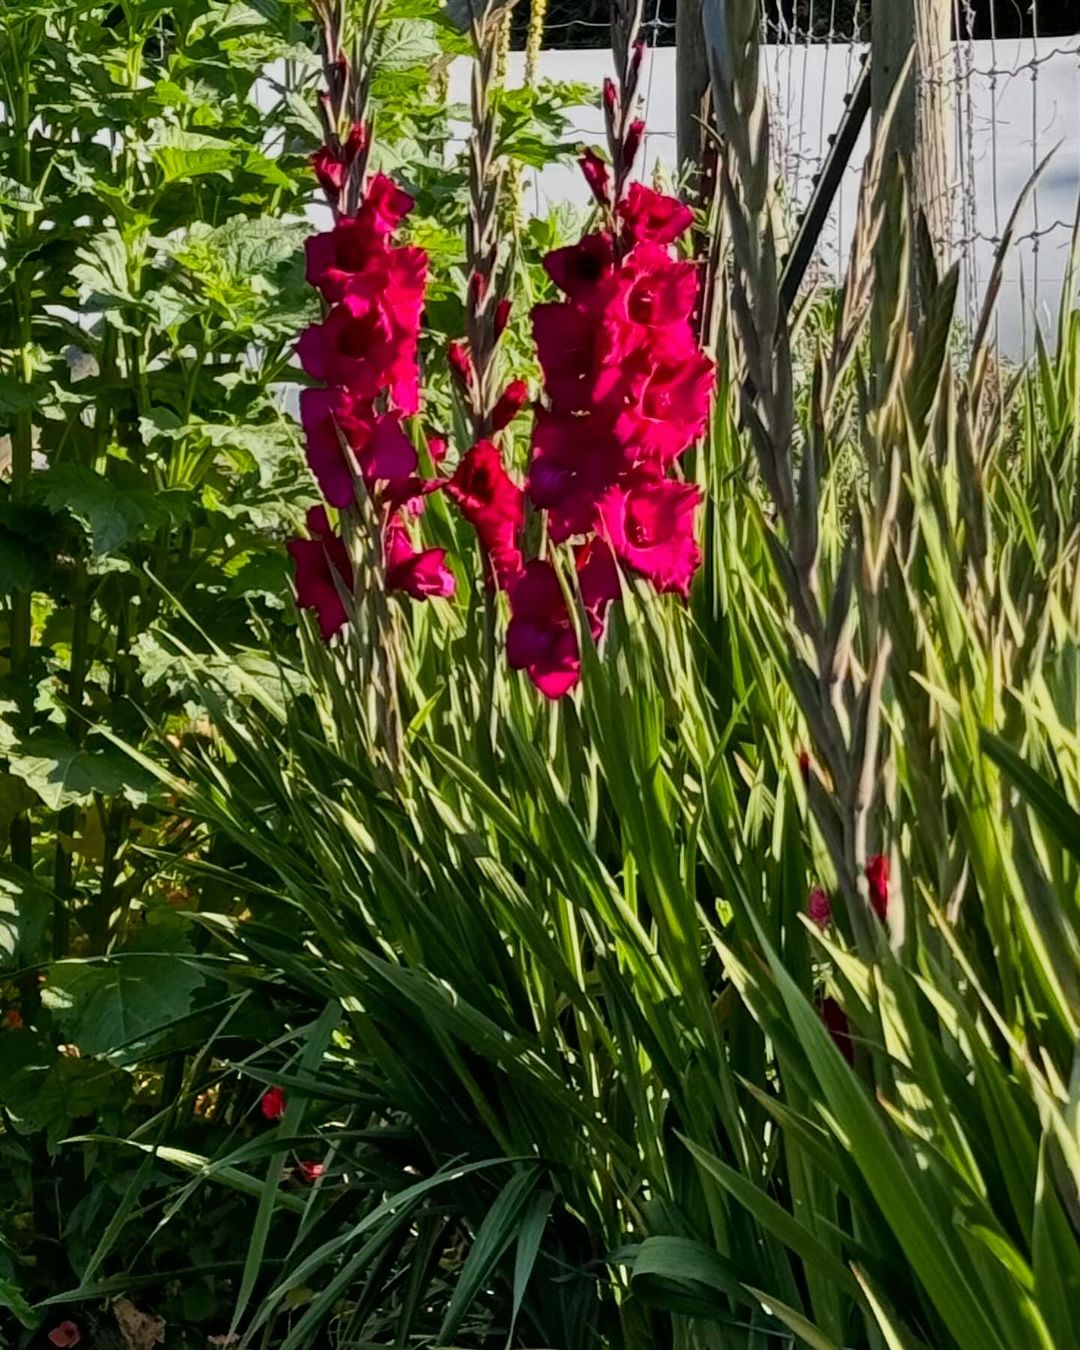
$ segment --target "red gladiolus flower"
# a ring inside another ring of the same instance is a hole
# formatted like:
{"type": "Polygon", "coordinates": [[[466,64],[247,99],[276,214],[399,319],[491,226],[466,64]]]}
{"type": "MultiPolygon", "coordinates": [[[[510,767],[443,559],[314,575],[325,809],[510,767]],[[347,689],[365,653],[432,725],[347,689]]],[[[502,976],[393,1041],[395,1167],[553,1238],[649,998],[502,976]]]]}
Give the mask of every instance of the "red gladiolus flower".
{"type": "Polygon", "coordinates": [[[396,294],[394,303],[400,305],[403,296],[411,311],[422,294],[426,280],[427,256],[423,249],[410,246],[387,248],[372,235],[371,226],[361,217],[340,219],[332,230],[311,236],[305,242],[307,280],[331,302],[340,301],[349,290],[378,296],[393,289],[396,294]]]}
{"type": "MultiPolygon", "coordinates": [[[[352,568],[344,541],[333,532],[323,508],[317,506],[308,512],[306,522],[312,539],[293,539],[287,546],[294,563],[297,600],[300,607],[314,610],[323,637],[326,642],[346,624],[348,616],[340,591],[341,586],[350,593],[353,585],[352,568]]],[[[267,1115],[267,1103],[282,1100],[280,1089],[271,1088],[263,1099],[263,1114],[267,1115]]]]}
{"type": "Polygon", "coordinates": [[[385,239],[396,230],[414,205],[414,198],[385,175],[379,172],[373,176],[367,186],[359,218],[368,224],[377,238],[385,239]]]}
{"type": "Polygon", "coordinates": [[[469,277],[468,284],[468,294],[470,304],[474,310],[478,309],[487,291],[488,279],[484,273],[473,271],[469,277]]]}
{"type": "Polygon", "coordinates": [[[644,138],[645,128],[645,122],[640,119],[634,119],[628,128],[623,145],[623,161],[628,171],[632,166],[644,138]]]}
{"type": "Polygon", "coordinates": [[[609,546],[604,540],[594,537],[575,550],[575,560],[582,603],[589,621],[590,629],[594,642],[599,640],[603,633],[607,606],[621,597],[621,585],[616,560],[609,546]]]}
{"type": "Polygon", "coordinates": [[[426,438],[428,453],[433,463],[437,464],[441,463],[447,454],[448,446],[447,437],[440,433],[429,432],[426,438]]]}
{"type": "Polygon", "coordinates": [[[868,885],[870,902],[874,912],[883,924],[886,920],[888,905],[888,888],[890,873],[890,864],[887,856],[878,854],[868,859],[865,870],[868,885]]]}
{"type": "Polygon", "coordinates": [[[338,150],[324,145],[311,158],[311,163],[320,184],[331,205],[336,207],[352,166],[367,144],[367,132],[362,123],[354,122],[346,139],[338,150]]]}
{"type": "Polygon", "coordinates": [[[644,457],[662,466],[671,465],[702,433],[707,423],[714,380],[714,371],[711,362],[699,352],[688,353],[683,361],[659,359],[639,392],[637,403],[626,408],[617,424],[617,430],[628,442],[637,443],[644,457]]]}
{"type": "Polygon", "coordinates": [[[463,456],[447,486],[447,492],[476,531],[500,586],[507,588],[520,572],[522,563],[518,535],[524,521],[524,493],[507,474],[498,450],[490,441],[480,441],[463,456]]]}
{"type": "Polygon", "coordinates": [[[543,266],[554,283],[571,299],[586,299],[612,272],[614,265],[614,250],[611,236],[605,231],[584,236],[578,243],[548,252],[543,261],[543,266]]]}
{"type": "Polygon", "coordinates": [[[492,432],[498,433],[511,423],[528,401],[528,387],[524,380],[517,379],[509,384],[492,411],[492,432]]]}
{"type": "Polygon", "coordinates": [[[672,243],[689,228],[693,220],[693,213],[687,206],[676,199],[656,192],[640,183],[631,184],[625,199],[618,204],[617,210],[623,221],[625,233],[629,241],[634,244],[646,242],[663,245],[672,243]]]}
{"type": "Polygon", "coordinates": [[[579,162],[587,182],[597,202],[604,206],[610,205],[610,183],[608,166],[600,156],[591,148],[586,148],[579,162]]]}
{"type": "Polygon", "coordinates": [[[399,516],[393,516],[387,524],[384,540],[387,588],[391,591],[401,591],[418,600],[453,595],[456,583],[455,577],[445,563],[446,549],[434,548],[417,551],[413,547],[404,524],[399,516]]]}
{"type": "Polygon", "coordinates": [[[618,92],[614,81],[609,77],[605,77],[602,89],[604,108],[609,112],[613,111],[618,102],[618,92]]]}
{"type": "Polygon", "coordinates": [[[820,1006],[820,1014],[835,1044],[849,1064],[854,1064],[854,1050],[848,1018],[838,1003],[832,997],[824,997],[820,1006]]]}
{"type": "Polygon", "coordinates": [[[325,1174],[325,1165],[319,1162],[302,1160],[297,1163],[297,1169],[303,1181],[308,1184],[313,1184],[325,1174]]]}
{"type": "Polygon", "coordinates": [[[413,292],[392,286],[380,295],[348,291],[322,324],[312,325],[302,334],[296,347],[303,367],[309,375],[328,384],[344,386],[361,398],[374,398],[388,388],[395,408],[408,416],[416,411],[418,403],[418,380],[416,368],[417,330],[423,289],[413,292]]]}
{"type": "Polygon", "coordinates": [[[511,301],[507,298],[499,300],[495,307],[493,323],[494,335],[495,340],[498,341],[504,333],[508,323],[511,311],[511,301]]]}
{"type": "Polygon", "coordinates": [[[370,492],[379,480],[397,480],[409,477],[418,468],[416,452],[402,428],[397,413],[376,414],[371,400],[357,400],[343,388],[307,388],[300,394],[300,415],[306,438],[307,460],[328,503],[340,509],[355,502],[353,471],[347,451],[352,453],[370,492]]]}
{"type": "Polygon", "coordinates": [[[283,1091],[280,1087],[274,1086],[265,1091],[260,1101],[260,1108],[263,1115],[267,1120],[274,1121],[278,1120],[283,1116],[285,1109],[285,1096],[283,1091]]]}
{"type": "Polygon", "coordinates": [[[80,1330],[76,1323],[69,1319],[61,1323],[48,1333],[48,1340],[54,1347],[74,1347],[79,1345],[82,1339],[80,1330]]]}
{"type": "Polygon", "coordinates": [[[807,905],[807,916],[820,928],[825,929],[831,922],[831,905],[827,894],[821,887],[814,887],[809,894],[807,905]]]}
{"type": "Polygon", "coordinates": [[[471,388],[473,380],[473,368],[471,358],[465,345],[458,341],[451,341],[447,348],[447,358],[451,371],[466,392],[471,388]]]}
{"type": "Polygon", "coordinates": [[[619,474],[632,466],[609,424],[599,415],[561,415],[542,408],[537,410],[533,433],[533,450],[528,479],[529,494],[534,506],[548,511],[549,532],[553,542],[561,542],[572,535],[588,533],[596,527],[600,500],[615,483],[619,474]]]}
{"type": "Polygon", "coordinates": [[[577,642],[559,580],[551,563],[545,560],[535,559],[529,562],[510,590],[511,617],[506,636],[507,661],[512,668],[525,670],[529,678],[541,693],[551,700],[560,698],[577,683],[580,673],[580,658],[577,642]]]}
{"type": "Polygon", "coordinates": [[[665,328],[685,323],[690,317],[697,299],[699,282],[694,263],[674,261],[665,249],[655,244],[639,244],[628,256],[620,274],[619,296],[626,318],[633,323],[652,328],[665,328]]]}
{"type": "Polygon", "coordinates": [[[633,569],[649,579],[660,592],[671,591],[686,596],[701,557],[693,532],[694,513],[701,497],[697,486],[657,477],[639,470],[605,494],[600,510],[607,536],[617,556],[633,569]]]}

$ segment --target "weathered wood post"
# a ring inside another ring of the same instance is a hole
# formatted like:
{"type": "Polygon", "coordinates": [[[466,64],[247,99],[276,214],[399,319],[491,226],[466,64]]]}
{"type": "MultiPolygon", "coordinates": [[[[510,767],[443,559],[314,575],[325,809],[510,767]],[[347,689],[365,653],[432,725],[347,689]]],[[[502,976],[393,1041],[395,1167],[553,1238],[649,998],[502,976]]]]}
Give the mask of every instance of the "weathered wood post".
{"type": "Polygon", "coordinates": [[[891,126],[892,142],[907,172],[913,209],[924,213],[939,269],[948,262],[952,239],[952,179],[953,143],[951,9],[950,0],[881,0],[871,6],[871,95],[873,123],[876,128],[887,107],[896,81],[912,49],[915,55],[891,126]]]}
{"type": "Polygon", "coordinates": [[[702,26],[702,0],[678,0],[676,11],[676,137],[677,161],[681,170],[688,164],[701,166],[704,141],[701,122],[709,85],[708,62],[702,26]]]}

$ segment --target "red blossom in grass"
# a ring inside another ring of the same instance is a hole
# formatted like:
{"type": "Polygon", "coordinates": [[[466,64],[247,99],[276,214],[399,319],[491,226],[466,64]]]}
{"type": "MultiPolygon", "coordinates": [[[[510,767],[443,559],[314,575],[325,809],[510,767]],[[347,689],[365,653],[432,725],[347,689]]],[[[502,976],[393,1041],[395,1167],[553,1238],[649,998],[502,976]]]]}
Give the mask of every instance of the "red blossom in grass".
{"type": "Polygon", "coordinates": [[[368,278],[361,290],[347,292],[322,323],[310,326],[301,336],[296,347],[303,369],[316,380],[348,388],[353,395],[370,399],[388,390],[394,407],[407,416],[417,411],[418,383],[416,364],[419,316],[423,289],[414,276],[408,287],[391,285],[380,293],[373,289],[368,278]]]}
{"type": "Polygon", "coordinates": [[[311,163],[319,183],[332,206],[336,207],[352,166],[367,144],[367,132],[363,124],[354,121],[345,140],[338,149],[323,145],[311,158],[311,163]]]}
{"type": "Polygon", "coordinates": [[[24,1018],[20,1008],[10,1008],[3,1014],[3,1024],[6,1030],[21,1030],[24,1026],[24,1018]]]}
{"type": "Polygon", "coordinates": [[[543,258],[543,266],[554,283],[571,299],[584,300],[610,275],[614,267],[614,249],[611,235],[605,232],[598,232],[584,236],[578,243],[551,251],[543,258]]]}
{"type": "Polygon", "coordinates": [[[493,433],[497,433],[509,425],[526,404],[529,396],[528,386],[524,380],[516,379],[509,384],[497,402],[491,414],[492,428],[493,433]]]}
{"type": "Polygon", "coordinates": [[[384,536],[387,590],[406,593],[416,600],[453,595],[456,583],[455,578],[445,562],[446,550],[441,548],[415,550],[409,538],[407,530],[399,515],[390,517],[384,536]]]}
{"type": "Polygon", "coordinates": [[[414,473],[417,466],[416,452],[401,426],[399,415],[390,413],[376,414],[372,400],[355,399],[345,388],[312,388],[301,391],[300,414],[306,440],[307,460],[328,504],[340,508],[352,504],[355,499],[353,468],[349,461],[349,450],[370,492],[378,481],[403,479],[414,473]]]}
{"type": "MultiPolygon", "coordinates": [[[[347,622],[348,615],[340,591],[342,587],[348,592],[353,588],[352,569],[345,543],[331,528],[324,509],[316,506],[307,513],[306,522],[311,538],[291,540],[287,547],[294,564],[297,601],[301,608],[314,609],[323,639],[329,641],[347,622]]],[[[267,1103],[284,1102],[280,1089],[272,1088],[264,1096],[262,1104],[263,1114],[268,1116],[267,1103]]]]}
{"type": "Polygon", "coordinates": [[[497,342],[506,330],[512,308],[511,301],[506,297],[497,302],[494,312],[493,325],[494,338],[497,342]]]}
{"type": "Polygon", "coordinates": [[[645,130],[645,122],[641,119],[635,119],[629,126],[623,144],[623,162],[627,171],[631,168],[644,138],[645,130]]]}
{"type": "Polygon", "coordinates": [[[283,1116],[285,1109],[285,1096],[283,1091],[280,1087],[274,1086],[266,1090],[260,1100],[260,1109],[263,1115],[267,1120],[274,1121],[278,1120],[283,1116]]]}
{"type": "Polygon", "coordinates": [[[448,449],[448,440],[446,436],[437,432],[429,432],[426,437],[427,449],[433,464],[439,464],[444,460],[448,449]]]}
{"type": "Polygon", "coordinates": [[[618,294],[625,317],[633,323],[653,328],[666,328],[683,323],[690,318],[697,298],[699,283],[696,266],[692,263],[673,260],[665,249],[655,244],[639,244],[628,256],[619,273],[620,282],[618,294]]]}
{"type": "Polygon", "coordinates": [[[617,206],[627,240],[632,244],[647,243],[667,245],[679,238],[692,224],[693,214],[689,207],[672,197],[657,192],[639,183],[631,183],[626,196],[617,206]]]}
{"type": "Polygon", "coordinates": [[[297,1170],[302,1180],[307,1184],[312,1185],[323,1176],[326,1170],[324,1164],[316,1161],[300,1160],[297,1165],[297,1170]]]}
{"type": "Polygon", "coordinates": [[[468,296],[470,305],[474,311],[479,308],[487,291],[488,279],[484,272],[474,271],[469,275],[468,286],[468,296]]]}
{"type": "Polygon", "coordinates": [[[74,1347],[80,1345],[82,1338],[80,1330],[75,1321],[67,1320],[57,1325],[53,1330],[48,1333],[48,1340],[54,1347],[74,1347]]]}
{"type": "Polygon", "coordinates": [[[447,346],[447,359],[452,373],[466,391],[471,388],[473,380],[473,368],[471,358],[465,345],[461,341],[453,340],[447,346]]]}
{"type": "Polygon", "coordinates": [[[807,903],[807,914],[811,921],[824,930],[831,922],[831,905],[827,894],[821,887],[814,887],[810,892],[807,903]]]}
{"type": "Polygon", "coordinates": [[[413,246],[386,247],[372,239],[370,232],[361,219],[343,218],[329,231],[311,236],[306,241],[306,278],[331,302],[340,301],[349,291],[378,296],[387,295],[400,312],[404,303],[409,306],[408,322],[414,309],[418,315],[426,278],[427,256],[424,250],[413,246]]]}
{"type": "Polygon", "coordinates": [[[518,538],[524,519],[524,494],[507,473],[498,450],[491,441],[481,440],[462,457],[446,489],[465,517],[474,527],[500,586],[506,589],[521,571],[522,562],[518,538]]]}
{"type": "Polygon", "coordinates": [[[799,752],[798,759],[799,771],[804,784],[809,784],[812,763],[810,754],[805,749],[799,752]]]}
{"type": "Polygon", "coordinates": [[[890,864],[887,856],[879,854],[868,858],[865,870],[871,906],[881,923],[886,921],[888,905],[888,889],[890,874],[890,864]]]}
{"type": "Polygon", "coordinates": [[[368,224],[375,237],[384,239],[394,232],[414,206],[414,198],[384,174],[378,173],[373,176],[367,186],[358,219],[368,224]]]}
{"type": "Polygon", "coordinates": [[[599,509],[607,537],[615,553],[627,566],[649,579],[658,590],[687,595],[701,556],[693,531],[694,515],[700,499],[700,491],[696,486],[638,471],[628,476],[605,495],[599,509]]]}
{"type": "Polygon", "coordinates": [[[835,999],[827,996],[821,1000],[820,1014],[835,1044],[849,1064],[854,1063],[854,1050],[848,1018],[835,999]]]}
{"type": "Polygon", "coordinates": [[[621,595],[621,585],[616,560],[608,544],[598,537],[594,537],[575,549],[575,561],[582,604],[588,618],[593,639],[598,642],[603,633],[607,608],[611,602],[619,599],[621,595]]]}
{"type": "Polygon", "coordinates": [[[549,699],[559,699],[577,683],[580,673],[580,654],[560,582],[552,564],[546,560],[532,559],[510,589],[511,618],[506,635],[507,661],[512,668],[524,670],[537,689],[549,699]]]}
{"type": "Polygon", "coordinates": [[[592,148],[586,148],[579,162],[594,197],[600,205],[609,206],[611,201],[610,179],[608,165],[592,148]]]}
{"type": "Polygon", "coordinates": [[[585,534],[596,528],[600,499],[615,483],[620,473],[630,467],[608,421],[598,415],[563,415],[541,408],[536,412],[528,484],[530,498],[535,506],[548,511],[549,534],[557,544],[574,534],[585,534]]]}

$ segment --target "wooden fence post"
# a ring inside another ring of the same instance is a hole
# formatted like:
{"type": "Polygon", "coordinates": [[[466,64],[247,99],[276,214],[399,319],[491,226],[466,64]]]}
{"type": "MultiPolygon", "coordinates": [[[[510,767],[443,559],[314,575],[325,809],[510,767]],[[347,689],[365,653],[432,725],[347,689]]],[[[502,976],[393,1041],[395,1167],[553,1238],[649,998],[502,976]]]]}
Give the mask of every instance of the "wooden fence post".
{"type": "Polygon", "coordinates": [[[704,146],[701,124],[705,98],[709,88],[709,73],[702,23],[702,0],[678,0],[676,12],[676,139],[677,161],[681,171],[688,163],[700,168],[704,146]]]}
{"type": "Polygon", "coordinates": [[[952,171],[953,153],[951,0],[881,0],[871,6],[871,92],[873,121],[875,128],[888,103],[896,80],[913,48],[914,54],[911,70],[898,106],[892,128],[893,143],[907,171],[913,208],[924,213],[939,268],[948,262],[952,240],[952,171]]]}

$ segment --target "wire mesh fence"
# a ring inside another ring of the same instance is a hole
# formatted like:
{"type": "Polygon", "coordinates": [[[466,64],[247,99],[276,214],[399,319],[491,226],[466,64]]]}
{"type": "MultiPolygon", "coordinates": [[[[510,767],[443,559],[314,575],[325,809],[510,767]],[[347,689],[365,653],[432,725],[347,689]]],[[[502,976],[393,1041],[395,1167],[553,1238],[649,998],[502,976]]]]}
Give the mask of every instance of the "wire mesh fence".
{"type": "MultiPolygon", "coordinates": [[[[977,313],[993,255],[1012,206],[1027,180],[1047,155],[1051,157],[1032,195],[1005,274],[1000,336],[1006,349],[1018,355],[1030,350],[1037,314],[1044,320],[1059,298],[1080,185],[1080,0],[952,0],[952,39],[926,78],[943,84],[948,149],[937,175],[951,229],[950,251],[961,261],[961,308],[970,321],[977,313]]],[[[807,201],[858,74],[872,22],[872,0],[769,0],[762,11],[764,61],[774,112],[776,163],[793,218],[807,201]]],[[[674,172],[675,0],[644,0],[645,31],[654,53],[647,85],[648,156],[674,172]]],[[[560,58],[547,64],[547,73],[557,73],[573,55],[577,73],[597,82],[606,69],[599,49],[609,42],[609,0],[547,0],[543,47],[560,58]]],[[[857,173],[865,151],[866,135],[856,150],[821,239],[815,263],[818,275],[837,276],[844,263],[855,210],[857,173]]],[[[521,0],[515,12],[515,34],[525,35],[532,0],[521,0]]]]}

